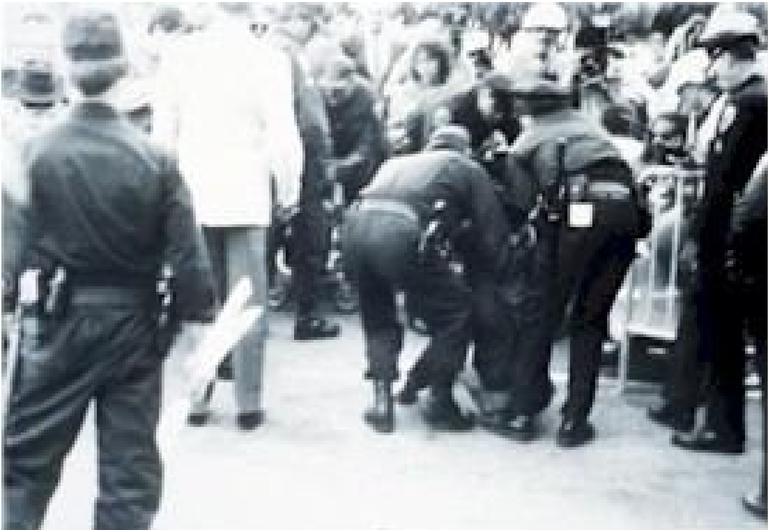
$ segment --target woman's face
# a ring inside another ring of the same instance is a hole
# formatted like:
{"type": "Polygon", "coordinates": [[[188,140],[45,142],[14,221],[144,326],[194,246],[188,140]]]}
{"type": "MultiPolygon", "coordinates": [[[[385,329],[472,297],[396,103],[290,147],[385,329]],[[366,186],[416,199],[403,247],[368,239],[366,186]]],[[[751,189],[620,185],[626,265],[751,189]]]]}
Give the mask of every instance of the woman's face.
{"type": "Polygon", "coordinates": [[[439,83],[440,65],[438,58],[430,54],[430,52],[424,49],[418,49],[414,57],[414,68],[417,73],[421,83],[427,85],[435,85],[439,83]]]}

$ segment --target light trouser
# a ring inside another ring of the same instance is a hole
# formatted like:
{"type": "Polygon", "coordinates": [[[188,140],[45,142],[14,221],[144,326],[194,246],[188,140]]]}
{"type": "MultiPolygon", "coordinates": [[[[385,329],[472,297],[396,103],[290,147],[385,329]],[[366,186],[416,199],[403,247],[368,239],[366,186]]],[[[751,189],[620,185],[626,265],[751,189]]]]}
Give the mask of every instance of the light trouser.
{"type": "MultiPolygon", "coordinates": [[[[267,239],[268,227],[204,227],[203,231],[209,252],[213,270],[221,300],[230,292],[240,278],[247,276],[251,281],[254,290],[249,304],[263,307],[266,313],[268,292],[267,253],[267,239]]],[[[254,412],[262,409],[262,391],[267,323],[266,314],[263,314],[241,340],[232,350],[235,399],[239,413],[254,412]]],[[[196,413],[205,412],[208,406],[208,398],[193,404],[192,411],[196,413]]]]}

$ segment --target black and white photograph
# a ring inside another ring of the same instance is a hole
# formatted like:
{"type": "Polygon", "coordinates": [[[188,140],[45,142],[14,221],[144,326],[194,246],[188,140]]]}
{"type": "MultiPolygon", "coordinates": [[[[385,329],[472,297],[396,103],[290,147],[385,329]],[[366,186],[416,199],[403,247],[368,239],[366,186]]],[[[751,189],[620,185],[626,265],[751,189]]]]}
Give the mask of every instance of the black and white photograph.
{"type": "Polygon", "coordinates": [[[768,243],[768,7],[761,2],[40,2],[0,4],[2,246],[2,530],[759,530],[766,525],[766,362],[768,243]]]}

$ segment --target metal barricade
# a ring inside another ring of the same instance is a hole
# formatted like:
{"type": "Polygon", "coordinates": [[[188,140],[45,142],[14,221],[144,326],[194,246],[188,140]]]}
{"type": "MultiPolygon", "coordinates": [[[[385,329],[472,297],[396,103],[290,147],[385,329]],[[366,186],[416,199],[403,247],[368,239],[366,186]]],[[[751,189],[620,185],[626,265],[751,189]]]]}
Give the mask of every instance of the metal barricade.
{"type": "Polygon", "coordinates": [[[643,171],[641,178],[643,183],[650,188],[649,196],[653,217],[653,228],[648,237],[638,243],[638,256],[631,266],[620,294],[626,309],[620,342],[617,390],[622,393],[626,388],[630,369],[630,357],[640,345],[654,344],[658,347],[643,348],[647,354],[663,354],[676,340],[681,307],[680,265],[679,259],[685,236],[685,228],[703,192],[703,170],[672,166],[652,166],[643,171]]]}

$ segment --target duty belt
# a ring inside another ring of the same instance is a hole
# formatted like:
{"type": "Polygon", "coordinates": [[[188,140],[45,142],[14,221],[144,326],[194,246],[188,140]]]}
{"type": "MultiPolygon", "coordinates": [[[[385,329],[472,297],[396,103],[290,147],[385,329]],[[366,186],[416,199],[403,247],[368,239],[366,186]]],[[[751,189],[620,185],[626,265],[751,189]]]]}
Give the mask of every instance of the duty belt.
{"type": "Polygon", "coordinates": [[[68,301],[73,305],[83,306],[96,305],[126,307],[146,307],[154,302],[157,295],[151,289],[143,289],[132,287],[100,286],[72,286],[68,301]]]}
{"type": "Polygon", "coordinates": [[[362,211],[378,211],[392,213],[400,215],[410,220],[415,223],[420,223],[420,218],[414,209],[409,205],[399,201],[389,199],[367,198],[363,198],[358,204],[358,209],[362,211]]]}
{"type": "Polygon", "coordinates": [[[586,188],[586,194],[588,199],[601,200],[625,200],[629,199],[632,193],[631,189],[624,184],[613,182],[598,181],[589,183],[586,188]]]}

